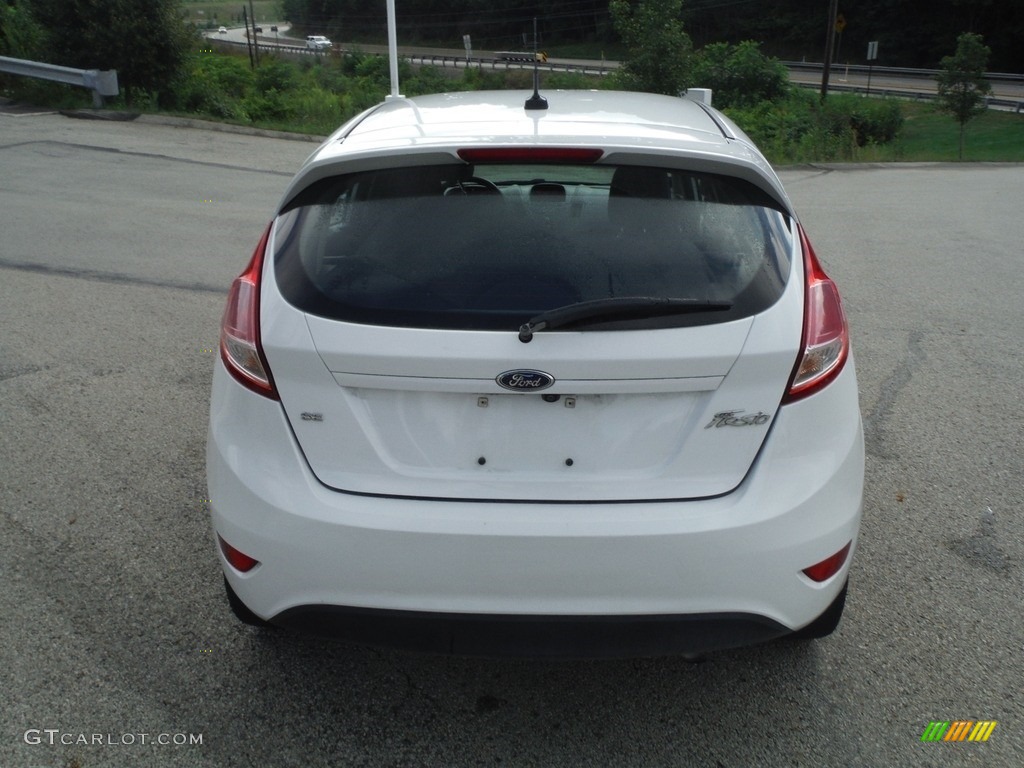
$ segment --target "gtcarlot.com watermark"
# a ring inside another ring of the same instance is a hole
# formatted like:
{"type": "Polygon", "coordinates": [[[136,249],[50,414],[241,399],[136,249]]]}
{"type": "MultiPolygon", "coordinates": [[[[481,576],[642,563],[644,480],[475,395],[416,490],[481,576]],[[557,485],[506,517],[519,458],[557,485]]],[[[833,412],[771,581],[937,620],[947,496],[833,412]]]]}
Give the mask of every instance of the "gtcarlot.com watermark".
{"type": "Polygon", "coordinates": [[[100,733],[70,732],[59,729],[29,729],[24,732],[23,739],[26,744],[33,745],[100,746],[122,746],[145,745],[174,746],[194,746],[203,744],[203,734],[183,733],[134,733],[130,732],[120,733],[100,733]]]}

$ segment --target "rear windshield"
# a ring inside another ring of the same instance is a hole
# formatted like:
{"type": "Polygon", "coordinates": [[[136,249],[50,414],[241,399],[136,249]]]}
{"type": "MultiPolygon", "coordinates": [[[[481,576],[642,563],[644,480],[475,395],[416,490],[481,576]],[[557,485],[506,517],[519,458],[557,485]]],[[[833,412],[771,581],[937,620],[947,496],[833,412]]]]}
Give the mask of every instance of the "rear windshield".
{"type": "Polygon", "coordinates": [[[722,322],[752,315],[777,302],[788,278],[792,234],[788,217],[759,189],[745,181],[726,176],[640,166],[578,165],[454,164],[361,172],[324,179],[302,192],[280,215],[276,230],[275,275],[285,299],[307,313],[349,322],[404,327],[512,331],[542,312],[590,301],[639,298],[678,299],[714,306],[714,311],[587,318],[578,330],[672,327],[722,322]]]}

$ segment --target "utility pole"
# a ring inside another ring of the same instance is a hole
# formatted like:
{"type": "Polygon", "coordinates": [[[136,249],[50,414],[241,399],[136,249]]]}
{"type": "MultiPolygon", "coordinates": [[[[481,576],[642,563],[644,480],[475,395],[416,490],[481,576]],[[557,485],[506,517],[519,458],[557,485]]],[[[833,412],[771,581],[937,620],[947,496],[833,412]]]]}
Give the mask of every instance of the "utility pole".
{"type": "Polygon", "coordinates": [[[251,69],[255,69],[255,62],[253,56],[252,45],[252,41],[250,37],[248,16],[246,7],[243,4],[242,9],[243,22],[246,30],[246,39],[250,62],[251,69]]]}
{"type": "Polygon", "coordinates": [[[825,53],[823,68],[821,91],[821,100],[823,101],[827,98],[829,80],[833,54],[833,46],[835,35],[835,30],[838,14],[838,0],[830,0],[825,53]]]}
{"type": "Polygon", "coordinates": [[[249,0],[250,15],[252,24],[252,40],[255,57],[256,66],[259,66],[259,56],[257,32],[257,24],[253,6],[253,0],[249,0]]]}

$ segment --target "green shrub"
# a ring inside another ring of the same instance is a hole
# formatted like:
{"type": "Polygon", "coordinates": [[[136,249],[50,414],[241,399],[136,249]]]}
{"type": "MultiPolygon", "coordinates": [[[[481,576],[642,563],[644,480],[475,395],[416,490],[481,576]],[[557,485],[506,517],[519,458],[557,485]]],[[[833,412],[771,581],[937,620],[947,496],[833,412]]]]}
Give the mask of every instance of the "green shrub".
{"type": "Polygon", "coordinates": [[[413,73],[412,78],[403,85],[403,92],[413,95],[446,92],[454,89],[454,81],[445,74],[441,68],[430,66],[423,66],[413,73]]]}
{"type": "Polygon", "coordinates": [[[774,101],[784,97],[789,89],[789,79],[787,70],[780,62],[761,53],[758,42],[744,41],[737,45],[722,43],[711,44],[702,49],[694,58],[689,78],[694,87],[712,88],[714,102],[719,108],[738,107],[750,107],[764,101],[774,101]]]}
{"type": "Polygon", "coordinates": [[[551,72],[542,76],[542,86],[551,89],[586,89],[594,87],[591,82],[593,78],[579,73],[571,72],[551,72]]]}
{"type": "Polygon", "coordinates": [[[202,50],[190,56],[185,72],[178,77],[172,91],[161,102],[168,108],[219,119],[238,120],[245,119],[245,112],[240,103],[253,86],[253,75],[247,63],[237,57],[212,54],[207,50],[202,50]]]}
{"type": "Polygon", "coordinates": [[[725,109],[727,113],[775,163],[856,160],[860,147],[891,142],[897,137],[903,121],[902,111],[898,101],[871,99],[851,95],[831,96],[823,104],[814,91],[793,89],[786,98],[745,107],[725,109]]]}
{"type": "Polygon", "coordinates": [[[290,62],[272,58],[263,60],[255,72],[255,86],[260,93],[267,93],[271,91],[285,92],[294,89],[298,84],[300,74],[295,65],[290,62]]]}
{"type": "Polygon", "coordinates": [[[335,131],[349,117],[356,113],[348,98],[344,95],[319,88],[305,88],[295,92],[290,102],[293,112],[293,129],[298,127],[311,133],[327,135],[335,131]]]}
{"type": "MultiPolygon", "coordinates": [[[[371,55],[364,57],[355,65],[353,75],[364,82],[364,85],[376,84],[383,88],[385,93],[390,92],[390,64],[387,56],[371,55]]],[[[407,60],[400,59],[398,69],[400,82],[410,78],[412,69],[407,60]]]]}
{"type": "Polygon", "coordinates": [[[205,82],[212,90],[221,94],[226,97],[239,99],[244,97],[246,93],[254,84],[254,75],[248,63],[239,57],[214,55],[200,55],[196,60],[196,65],[193,71],[193,76],[205,82]]]}
{"type": "MultiPolygon", "coordinates": [[[[509,70],[505,71],[489,70],[474,67],[463,70],[463,74],[459,90],[471,91],[476,90],[499,90],[509,88],[509,76],[515,73],[520,76],[525,76],[528,82],[532,85],[532,73],[525,73],[521,70],[509,70]]],[[[526,82],[512,87],[527,88],[526,82]]]]}
{"type": "Polygon", "coordinates": [[[241,107],[249,121],[253,123],[277,123],[288,120],[293,114],[289,100],[281,93],[273,89],[263,92],[254,92],[245,97],[241,103],[241,107]]]}
{"type": "Polygon", "coordinates": [[[889,143],[898,137],[903,124],[903,114],[898,102],[887,99],[871,99],[851,94],[831,95],[826,103],[829,109],[839,114],[851,127],[855,133],[857,146],[889,143]]]}

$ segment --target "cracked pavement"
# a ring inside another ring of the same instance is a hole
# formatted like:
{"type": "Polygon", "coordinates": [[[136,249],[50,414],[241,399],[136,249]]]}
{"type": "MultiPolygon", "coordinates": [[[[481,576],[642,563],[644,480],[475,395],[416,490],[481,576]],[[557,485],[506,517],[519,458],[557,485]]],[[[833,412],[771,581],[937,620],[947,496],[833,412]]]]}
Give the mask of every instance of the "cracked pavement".
{"type": "Polygon", "coordinates": [[[971,164],[788,168],[780,173],[826,269],[838,282],[851,323],[868,441],[865,515],[846,614],[837,635],[815,644],[783,643],[710,656],[700,664],[674,659],[601,662],[504,661],[435,657],[358,647],[242,626],[228,613],[205,507],[204,447],[212,356],[226,288],[246,261],[288,176],[312,148],[310,143],[150,121],[103,123],[31,114],[0,117],[0,650],[0,765],[9,768],[59,767],[406,766],[1017,766],[1024,754],[1024,617],[1020,608],[1024,568],[1024,415],[1019,398],[1024,369],[1024,215],[1024,166],[971,164]],[[930,720],[996,720],[999,724],[985,744],[921,744],[920,736],[930,720]],[[138,734],[202,734],[202,744],[163,746],[122,737],[138,734]],[[30,743],[32,729],[57,731],[56,743],[30,743]],[[112,736],[115,744],[77,740],[82,736],[112,736]]]}

